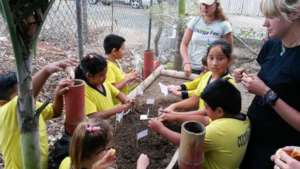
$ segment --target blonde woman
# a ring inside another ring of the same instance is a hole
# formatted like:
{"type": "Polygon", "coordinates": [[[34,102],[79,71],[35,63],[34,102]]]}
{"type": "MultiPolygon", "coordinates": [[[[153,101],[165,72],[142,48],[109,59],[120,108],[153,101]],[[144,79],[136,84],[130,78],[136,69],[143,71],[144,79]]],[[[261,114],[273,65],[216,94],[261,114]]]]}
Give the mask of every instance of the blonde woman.
{"type": "Polygon", "coordinates": [[[232,28],[226,17],[223,12],[219,0],[199,0],[200,10],[200,16],[196,16],[188,23],[181,43],[180,50],[181,55],[183,60],[183,64],[185,75],[188,76],[192,73],[200,74],[202,69],[201,60],[205,55],[208,47],[211,43],[217,40],[223,39],[227,41],[231,46],[233,42],[232,32],[232,28]]]}
{"type": "Polygon", "coordinates": [[[235,79],[243,84],[248,91],[256,95],[252,103],[249,108],[248,113],[252,126],[250,139],[246,155],[242,164],[242,169],[271,169],[275,165],[270,161],[270,156],[275,153],[277,149],[289,145],[299,146],[300,144],[300,63],[300,11],[300,0],[261,0],[261,9],[266,18],[264,25],[267,29],[270,39],[264,45],[258,56],[257,60],[261,67],[258,75],[249,75],[242,69],[236,69],[234,72],[235,79]]]}

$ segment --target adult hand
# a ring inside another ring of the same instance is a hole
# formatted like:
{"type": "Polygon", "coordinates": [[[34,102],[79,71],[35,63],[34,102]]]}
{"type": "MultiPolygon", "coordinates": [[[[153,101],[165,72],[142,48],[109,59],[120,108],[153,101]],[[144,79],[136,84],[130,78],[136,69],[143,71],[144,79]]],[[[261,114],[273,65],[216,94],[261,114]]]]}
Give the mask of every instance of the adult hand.
{"type": "Polygon", "coordinates": [[[137,169],[146,169],[148,166],[150,162],[150,161],[147,155],[142,153],[142,155],[141,153],[137,161],[137,169]]]}
{"type": "Polygon", "coordinates": [[[185,63],[184,66],[184,72],[186,77],[189,77],[191,75],[192,71],[191,64],[189,63],[185,63]]]}
{"type": "Polygon", "coordinates": [[[92,165],[92,169],[106,169],[111,166],[113,166],[116,162],[116,156],[113,152],[112,154],[111,151],[106,151],[103,157],[101,158],[92,165]]]}
{"type": "Polygon", "coordinates": [[[73,81],[68,79],[64,79],[60,81],[57,86],[54,93],[55,93],[55,96],[61,96],[65,94],[69,89],[69,87],[73,85],[73,81]]]}
{"type": "Polygon", "coordinates": [[[164,126],[162,122],[157,118],[152,118],[152,119],[148,121],[148,127],[152,129],[154,131],[158,133],[160,133],[162,129],[163,127],[164,129],[164,126]]]}
{"type": "Polygon", "coordinates": [[[275,164],[274,169],[300,169],[300,161],[298,161],[295,159],[289,156],[286,151],[292,151],[294,150],[292,149],[296,147],[285,147],[286,148],[279,149],[276,153],[276,154],[271,157],[271,160],[274,161],[275,164]]]}
{"type": "Polygon", "coordinates": [[[55,62],[49,64],[45,66],[45,70],[50,74],[60,71],[64,70],[67,67],[72,66],[76,66],[78,63],[78,61],[74,59],[65,59],[63,60],[62,60],[55,62]]]}
{"type": "Polygon", "coordinates": [[[246,88],[249,92],[259,96],[264,96],[270,88],[256,75],[252,75],[254,74],[250,75],[244,75],[242,78],[242,83],[246,88]]]}
{"type": "Polygon", "coordinates": [[[244,72],[245,74],[245,69],[243,68],[238,68],[234,70],[233,73],[234,78],[237,83],[241,82],[243,75],[244,72]]]}

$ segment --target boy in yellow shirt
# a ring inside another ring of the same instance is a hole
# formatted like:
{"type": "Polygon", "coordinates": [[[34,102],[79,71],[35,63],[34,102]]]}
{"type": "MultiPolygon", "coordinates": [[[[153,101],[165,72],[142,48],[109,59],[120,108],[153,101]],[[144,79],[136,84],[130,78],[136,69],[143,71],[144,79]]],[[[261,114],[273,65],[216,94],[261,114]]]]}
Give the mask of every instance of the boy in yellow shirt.
{"type": "MultiPolygon", "coordinates": [[[[0,88],[1,92],[0,97],[1,102],[0,113],[0,150],[3,155],[5,169],[21,169],[24,167],[22,165],[21,148],[20,142],[21,136],[17,118],[17,102],[18,98],[17,93],[17,79],[15,73],[10,72],[10,73],[0,75],[0,88]]],[[[48,155],[48,141],[46,124],[46,120],[59,116],[62,112],[63,106],[63,96],[64,92],[68,90],[68,86],[72,83],[70,81],[66,80],[61,81],[55,91],[55,96],[53,105],[48,105],[41,113],[39,117],[39,129],[41,161],[40,161],[42,169],[47,169],[48,155]]],[[[33,94],[35,98],[40,91],[45,82],[51,74],[58,71],[70,66],[74,65],[75,61],[71,60],[65,60],[49,64],[36,73],[33,77],[32,83],[33,87],[33,94]]],[[[36,102],[36,108],[40,108],[41,104],[40,102],[36,102]]]]}
{"type": "MultiPolygon", "coordinates": [[[[204,145],[204,158],[203,169],[238,169],[246,150],[250,134],[250,122],[246,115],[240,113],[241,107],[241,94],[231,83],[223,79],[218,79],[208,85],[202,93],[201,97],[205,102],[205,112],[211,122],[206,127],[206,131],[204,145]]],[[[160,134],[161,136],[166,138],[175,144],[179,145],[180,141],[180,133],[177,133],[165,127],[161,121],[164,118],[160,117],[157,119],[153,119],[149,121],[149,127],[160,134]]]]}
{"type": "Polygon", "coordinates": [[[113,84],[116,88],[126,94],[128,94],[129,90],[129,86],[128,85],[137,79],[137,72],[133,71],[129,73],[124,73],[120,66],[118,62],[118,60],[123,58],[125,54],[125,39],[122,37],[117,35],[111,34],[107,36],[106,36],[103,43],[107,61],[107,75],[106,82],[113,84]]]}

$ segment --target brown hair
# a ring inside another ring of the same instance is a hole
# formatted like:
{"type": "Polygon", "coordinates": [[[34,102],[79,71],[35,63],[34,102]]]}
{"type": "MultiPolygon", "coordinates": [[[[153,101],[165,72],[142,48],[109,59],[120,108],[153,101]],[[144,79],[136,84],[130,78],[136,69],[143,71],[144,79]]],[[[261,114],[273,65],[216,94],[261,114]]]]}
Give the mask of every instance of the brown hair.
{"type": "Polygon", "coordinates": [[[109,143],[112,137],[111,127],[108,123],[101,119],[92,118],[80,123],[76,128],[73,134],[71,141],[70,148],[71,168],[74,169],[81,169],[82,167],[82,161],[86,160],[91,158],[95,153],[104,151],[109,143]]]}
{"type": "Polygon", "coordinates": [[[225,15],[222,7],[221,6],[220,2],[216,2],[216,5],[215,18],[222,21],[228,20],[228,19],[225,15]]]}

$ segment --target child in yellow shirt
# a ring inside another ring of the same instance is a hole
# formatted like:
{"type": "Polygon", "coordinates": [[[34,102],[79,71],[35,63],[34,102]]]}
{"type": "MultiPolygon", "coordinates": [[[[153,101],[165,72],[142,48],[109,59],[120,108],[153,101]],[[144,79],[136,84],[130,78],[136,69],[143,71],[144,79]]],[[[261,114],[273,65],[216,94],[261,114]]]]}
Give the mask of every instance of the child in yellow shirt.
{"type": "MultiPolygon", "coordinates": [[[[117,153],[115,149],[108,149],[108,146],[111,140],[112,136],[111,126],[108,123],[101,119],[90,118],[90,119],[80,123],[75,130],[72,137],[70,147],[70,156],[65,158],[60,165],[58,169],[106,169],[110,167],[115,165],[117,153]]],[[[146,169],[149,164],[149,160],[147,156],[142,153],[138,160],[137,165],[137,169],[146,169]]]]}
{"type": "MultiPolygon", "coordinates": [[[[10,72],[10,73],[0,75],[0,98],[1,102],[0,113],[0,151],[3,155],[4,163],[6,169],[24,169],[21,155],[21,135],[18,123],[17,114],[17,103],[18,99],[17,92],[17,78],[15,73],[10,72]]],[[[48,141],[46,124],[46,120],[59,116],[62,112],[63,106],[63,94],[68,90],[68,86],[72,85],[70,80],[62,80],[59,84],[55,91],[55,95],[53,104],[48,105],[41,113],[39,117],[39,125],[38,129],[39,135],[40,157],[40,165],[42,169],[47,169],[48,159],[48,141]]],[[[33,96],[36,98],[44,84],[50,75],[61,70],[62,70],[68,66],[73,66],[77,62],[73,60],[64,60],[49,64],[44,67],[40,70],[33,76],[32,83],[32,88],[33,96]]],[[[36,102],[36,108],[38,108],[43,104],[39,102],[36,102]]]]}
{"type": "MultiPolygon", "coordinates": [[[[206,126],[206,130],[204,142],[204,162],[202,165],[204,169],[238,169],[244,156],[250,135],[250,122],[246,115],[240,113],[241,109],[241,95],[237,88],[228,81],[223,79],[218,79],[208,85],[201,94],[201,98],[205,101],[205,109],[206,115],[210,118],[211,122],[206,126]]],[[[160,117],[157,119],[153,119],[149,121],[149,127],[160,134],[161,136],[166,138],[175,144],[179,146],[180,138],[180,133],[175,132],[165,127],[161,121],[164,118],[160,117]]]]}
{"type": "Polygon", "coordinates": [[[103,43],[107,61],[107,75],[106,82],[108,82],[112,84],[118,89],[124,93],[127,94],[129,93],[129,87],[128,85],[134,81],[137,80],[137,72],[133,71],[129,73],[124,73],[119,64],[118,61],[119,60],[123,58],[125,54],[125,39],[122,37],[117,35],[111,34],[107,36],[106,36],[103,43]]]}
{"type": "Polygon", "coordinates": [[[79,65],[75,71],[75,76],[77,79],[81,79],[86,82],[85,89],[85,114],[91,116],[105,118],[109,118],[119,112],[126,111],[131,107],[133,102],[123,93],[121,92],[114,86],[110,83],[106,82],[107,72],[108,68],[106,59],[100,55],[95,53],[90,53],[85,56],[81,61],[79,65]],[[114,105],[113,99],[117,99],[123,104],[114,105]]]}

